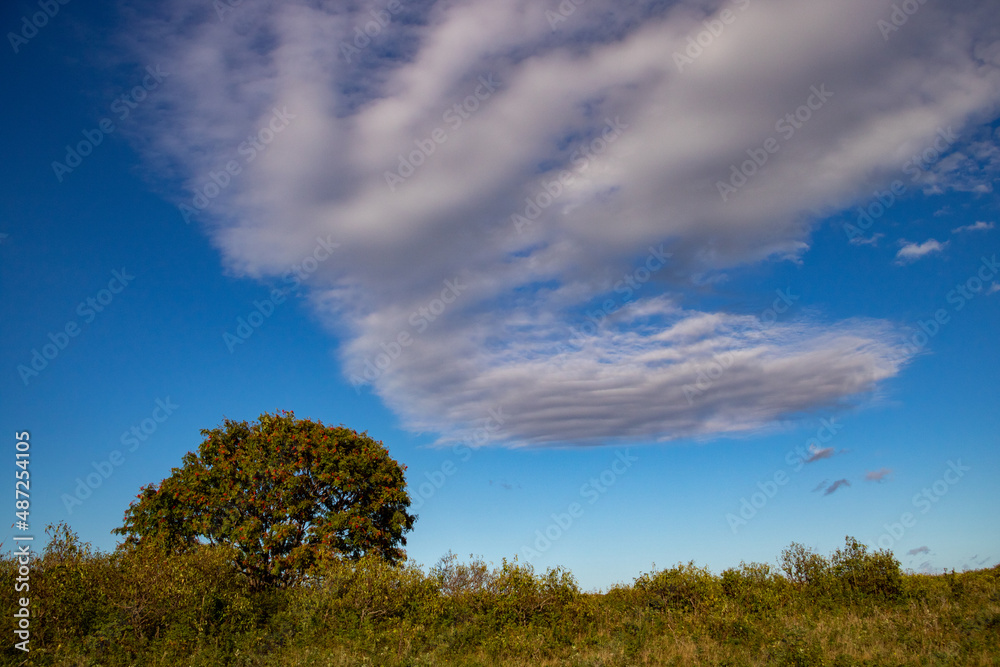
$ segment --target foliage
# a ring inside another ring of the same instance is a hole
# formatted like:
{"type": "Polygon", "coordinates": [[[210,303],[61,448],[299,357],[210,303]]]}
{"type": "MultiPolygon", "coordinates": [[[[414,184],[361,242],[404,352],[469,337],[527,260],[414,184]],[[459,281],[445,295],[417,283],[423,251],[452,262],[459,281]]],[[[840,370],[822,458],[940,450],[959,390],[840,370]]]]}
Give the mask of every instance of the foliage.
{"type": "Polygon", "coordinates": [[[383,445],[363,433],[306,420],[296,420],[292,412],[262,414],[255,424],[225,420],[222,427],[201,431],[205,439],[196,453],[189,452],[167,480],[144,487],[126,512],[123,526],[115,530],[129,545],[152,544],[172,553],[181,553],[205,542],[231,548],[236,562],[255,587],[292,583],[317,563],[322,554],[338,554],[353,560],[372,554],[391,562],[404,561],[405,532],[411,530],[415,517],[407,513],[409,498],[405,489],[404,467],[391,458],[383,445]]]}
{"type": "Polygon", "coordinates": [[[852,597],[865,596],[877,596],[892,599],[899,597],[902,591],[902,575],[899,562],[888,549],[870,553],[865,545],[849,536],[845,538],[845,548],[836,550],[831,559],[831,573],[840,582],[845,594],[852,597]]]}
{"type": "Polygon", "coordinates": [[[55,627],[71,628],[77,638],[90,636],[98,629],[103,610],[107,604],[106,595],[95,594],[95,589],[103,591],[99,584],[107,577],[109,556],[102,554],[96,554],[88,544],[80,542],[78,536],[64,523],[47,526],[46,532],[50,538],[41,558],[36,560],[31,566],[33,577],[29,591],[36,604],[33,611],[36,622],[36,638],[41,641],[53,636],[51,629],[55,627]]]}
{"type": "Polygon", "coordinates": [[[752,563],[748,565],[741,562],[739,568],[731,568],[722,572],[721,585],[724,595],[740,604],[752,613],[760,614],[771,612],[791,600],[789,581],[774,571],[768,563],[752,563]]]}
{"type": "Polygon", "coordinates": [[[720,583],[707,569],[699,567],[692,562],[686,565],[680,564],[670,569],[643,574],[635,580],[634,588],[646,593],[650,605],[657,609],[670,609],[698,610],[708,605],[714,604],[721,598],[722,590],[720,583]]]}
{"type": "MultiPolygon", "coordinates": [[[[334,555],[320,557],[306,576],[285,587],[254,589],[226,545],[196,545],[168,555],[154,542],[127,545],[110,554],[96,552],[64,525],[51,527],[49,546],[31,562],[32,652],[26,656],[8,644],[0,649],[0,664],[75,665],[396,665],[754,665],[995,665],[1000,649],[1000,568],[942,575],[900,574],[901,592],[896,598],[883,593],[878,565],[880,556],[852,540],[824,561],[826,593],[793,582],[766,563],[741,564],[717,576],[691,563],[649,573],[606,593],[582,593],[570,573],[558,567],[541,574],[514,559],[493,567],[478,559],[463,563],[450,553],[426,573],[414,563],[391,563],[374,554],[355,559],[334,555]]],[[[0,586],[12,591],[18,565],[15,557],[1,556],[0,586]]],[[[13,596],[0,597],[0,614],[13,617],[13,596]]],[[[809,564],[813,551],[790,549],[809,564]]]]}
{"type": "Polygon", "coordinates": [[[435,581],[442,594],[451,597],[475,594],[485,590],[489,582],[489,567],[482,559],[476,559],[467,564],[459,562],[457,555],[450,551],[430,570],[430,575],[435,581]]]}
{"type": "Polygon", "coordinates": [[[414,564],[394,565],[377,556],[369,555],[354,561],[339,559],[326,559],[312,570],[312,585],[302,593],[301,602],[309,611],[303,622],[310,627],[324,627],[333,621],[342,626],[362,627],[373,622],[410,615],[432,603],[437,596],[436,586],[414,564]]]}
{"type": "Polygon", "coordinates": [[[830,566],[826,558],[801,544],[793,542],[781,552],[780,561],[781,567],[789,581],[798,589],[818,593],[826,592],[829,588],[830,566]]]}
{"type": "Polygon", "coordinates": [[[781,567],[794,586],[815,596],[860,600],[870,596],[894,600],[902,595],[903,589],[902,574],[899,563],[889,550],[872,551],[852,537],[846,536],[844,547],[836,550],[828,559],[801,545],[794,542],[781,553],[781,567]]]}

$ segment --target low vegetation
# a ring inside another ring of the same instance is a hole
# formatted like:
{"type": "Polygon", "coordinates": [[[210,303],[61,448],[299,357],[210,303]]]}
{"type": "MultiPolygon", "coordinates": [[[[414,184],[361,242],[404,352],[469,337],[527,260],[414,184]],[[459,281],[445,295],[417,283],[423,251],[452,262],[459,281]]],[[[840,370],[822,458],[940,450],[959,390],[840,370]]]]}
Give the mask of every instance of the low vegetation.
{"type": "MultiPolygon", "coordinates": [[[[9,634],[0,654],[2,664],[67,665],[587,665],[1000,665],[1000,568],[941,575],[905,574],[889,551],[872,552],[851,538],[829,558],[794,543],[780,555],[778,567],[759,563],[743,564],[717,575],[692,563],[639,575],[634,582],[599,594],[581,592],[571,573],[559,568],[540,574],[516,560],[491,567],[477,559],[462,563],[451,553],[426,572],[412,563],[392,563],[373,554],[355,560],[317,559],[306,576],[263,587],[239,567],[239,556],[230,545],[201,546],[167,554],[157,544],[126,544],[111,554],[94,551],[64,525],[51,528],[49,546],[30,564],[31,654],[15,650],[9,634]]],[[[0,588],[13,592],[19,564],[10,555],[0,560],[0,588]]],[[[2,596],[4,618],[13,619],[15,596],[2,596]]]]}

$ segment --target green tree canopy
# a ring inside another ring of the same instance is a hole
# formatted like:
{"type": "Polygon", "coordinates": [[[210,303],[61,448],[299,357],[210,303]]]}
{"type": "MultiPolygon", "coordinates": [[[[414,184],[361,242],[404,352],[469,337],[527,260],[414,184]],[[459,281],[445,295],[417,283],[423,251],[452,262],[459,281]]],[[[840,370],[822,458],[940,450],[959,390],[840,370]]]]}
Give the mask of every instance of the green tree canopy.
{"type": "Polygon", "coordinates": [[[125,513],[124,524],[113,532],[126,536],[126,545],[146,542],[181,551],[202,543],[231,545],[235,551],[238,564],[256,585],[286,584],[300,576],[322,556],[337,556],[355,559],[373,553],[394,564],[405,559],[403,534],[412,529],[415,517],[407,513],[410,500],[405,488],[404,467],[391,458],[383,444],[353,430],[295,418],[294,413],[281,411],[273,415],[264,413],[255,424],[226,420],[220,428],[201,430],[205,439],[197,451],[185,454],[182,465],[159,484],[146,485],[125,513]]]}

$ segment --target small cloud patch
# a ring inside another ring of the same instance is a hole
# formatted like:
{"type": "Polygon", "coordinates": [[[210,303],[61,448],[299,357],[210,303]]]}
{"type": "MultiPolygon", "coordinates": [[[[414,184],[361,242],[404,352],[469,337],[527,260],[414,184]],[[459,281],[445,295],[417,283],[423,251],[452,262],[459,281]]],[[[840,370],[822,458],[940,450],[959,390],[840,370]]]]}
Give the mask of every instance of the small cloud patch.
{"type": "Polygon", "coordinates": [[[847,487],[851,486],[850,482],[846,479],[841,479],[836,481],[825,490],[824,497],[830,495],[838,490],[843,487],[847,486],[847,487]]]}
{"type": "Polygon", "coordinates": [[[995,225],[994,222],[978,221],[976,223],[969,225],[961,226],[952,230],[953,235],[954,234],[973,231],[986,231],[994,229],[995,225]]]}
{"type": "Polygon", "coordinates": [[[931,254],[941,252],[946,248],[949,242],[941,243],[934,239],[931,239],[921,244],[903,242],[903,246],[898,252],[896,256],[896,264],[902,264],[911,263],[931,254]]]}
{"type": "Polygon", "coordinates": [[[868,471],[865,476],[866,481],[882,482],[892,474],[892,470],[887,468],[882,468],[876,471],[868,471]]]}

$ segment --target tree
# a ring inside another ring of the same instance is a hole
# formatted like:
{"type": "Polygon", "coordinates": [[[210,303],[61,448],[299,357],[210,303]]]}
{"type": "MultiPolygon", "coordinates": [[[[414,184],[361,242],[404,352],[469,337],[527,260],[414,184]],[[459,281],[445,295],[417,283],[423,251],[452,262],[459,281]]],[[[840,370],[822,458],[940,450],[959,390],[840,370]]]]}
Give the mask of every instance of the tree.
{"type": "Polygon", "coordinates": [[[344,427],[332,427],[308,420],[296,420],[292,412],[281,411],[273,415],[264,413],[255,424],[225,420],[221,428],[201,430],[205,438],[198,451],[185,454],[182,465],[158,485],[146,485],[125,513],[124,524],[113,532],[126,536],[125,546],[149,542],[170,550],[187,550],[205,542],[232,546],[238,565],[256,586],[290,583],[306,572],[322,556],[337,556],[356,560],[369,553],[395,564],[405,559],[403,532],[411,531],[415,517],[407,513],[410,500],[405,488],[404,467],[391,458],[382,443],[344,427]]]}

